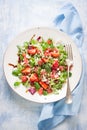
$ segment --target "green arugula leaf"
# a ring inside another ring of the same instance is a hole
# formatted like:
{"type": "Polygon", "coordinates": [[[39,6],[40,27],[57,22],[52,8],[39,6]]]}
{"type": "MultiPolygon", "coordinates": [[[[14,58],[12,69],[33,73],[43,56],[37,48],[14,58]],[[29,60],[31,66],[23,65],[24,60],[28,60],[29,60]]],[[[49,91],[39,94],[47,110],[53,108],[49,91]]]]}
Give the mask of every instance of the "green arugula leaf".
{"type": "Polygon", "coordinates": [[[22,83],[18,81],[17,80],[14,84],[15,87],[20,85],[22,83]]]}

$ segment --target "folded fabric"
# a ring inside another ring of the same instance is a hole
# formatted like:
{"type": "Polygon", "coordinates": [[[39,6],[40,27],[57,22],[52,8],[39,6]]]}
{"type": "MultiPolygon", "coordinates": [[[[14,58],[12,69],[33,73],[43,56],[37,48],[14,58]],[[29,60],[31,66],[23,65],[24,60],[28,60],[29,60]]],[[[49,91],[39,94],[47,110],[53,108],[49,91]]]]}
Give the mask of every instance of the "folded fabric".
{"type": "MultiPolygon", "coordinates": [[[[38,130],[50,130],[63,121],[66,117],[70,116],[75,115],[78,113],[80,107],[82,95],[83,85],[82,86],[84,74],[84,70],[82,70],[82,75],[80,80],[78,84],[72,94],[73,96],[73,103],[69,105],[68,106],[65,102],[65,98],[62,99],[62,100],[52,103],[44,104],[42,109],[38,124],[38,130]]],[[[78,13],[74,6],[70,3],[66,3],[58,12],[58,15],[54,21],[54,23],[58,29],[59,29],[64,32],[65,32],[72,37],[72,38],[76,44],[78,48],[81,48],[83,40],[83,31],[80,18],[78,13]]],[[[83,57],[82,60],[83,62],[83,57]]],[[[83,65],[84,67],[84,62],[83,65]]]]}

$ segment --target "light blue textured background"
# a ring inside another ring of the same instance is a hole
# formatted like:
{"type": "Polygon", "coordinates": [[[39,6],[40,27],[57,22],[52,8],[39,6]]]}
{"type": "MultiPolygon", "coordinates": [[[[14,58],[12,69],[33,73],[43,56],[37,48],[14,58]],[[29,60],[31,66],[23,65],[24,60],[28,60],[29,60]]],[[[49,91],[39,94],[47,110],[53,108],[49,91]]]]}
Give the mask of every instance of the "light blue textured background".
{"type": "MultiPolygon", "coordinates": [[[[14,93],[10,88],[5,79],[2,68],[3,59],[3,55],[9,42],[18,34],[22,31],[35,26],[54,26],[52,22],[57,14],[57,9],[61,6],[62,0],[0,0],[0,80],[0,126],[0,130],[37,130],[37,126],[38,118],[40,113],[39,109],[43,106],[42,105],[30,102],[23,99],[14,93]]],[[[81,106],[79,114],[75,116],[67,118],[66,120],[55,128],[52,130],[87,130],[87,107],[86,109],[87,103],[87,67],[85,66],[86,68],[84,82],[83,86],[84,88],[81,106]]],[[[84,43],[82,47],[86,66],[87,64],[87,15],[87,0],[68,0],[72,2],[78,11],[80,15],[82,22],[84,30],[84,43]]]]}

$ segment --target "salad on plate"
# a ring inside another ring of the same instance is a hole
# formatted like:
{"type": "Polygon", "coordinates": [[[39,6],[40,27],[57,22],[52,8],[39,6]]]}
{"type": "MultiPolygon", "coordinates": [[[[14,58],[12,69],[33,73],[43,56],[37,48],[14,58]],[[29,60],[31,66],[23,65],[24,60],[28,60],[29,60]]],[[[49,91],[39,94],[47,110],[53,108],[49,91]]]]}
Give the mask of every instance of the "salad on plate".
{"type": "MultiPolygon", "coordinates": [[[[17,64],[15,65],[9,63],[10,66],[13,66],[12,75],[17,77],[18,79],[18,80],[14,82],[14,87],[20,87],[20,83],[21,84],[26,88],[26,92],[28,92],[32,94],[33,96],[36,92],[37,93],[40,95],[46,95],[54,93],[57,94],[59,91],[63,86],[67,79],[67,66],[66,62],[67,56],[67,52],[65,51],[64,44],[60,43],[55,44],[55,42],[50,38],[46,39],[46,40],[41,36],[36,37],[36,35],[33,35],[31,39],[29,41],[25,42],[24,42],[22,46],[17,45],[18,50],[17,55],[17,64]]],[[[70,73],[70,77],[72,75],[71,71],[70,73]]]]}

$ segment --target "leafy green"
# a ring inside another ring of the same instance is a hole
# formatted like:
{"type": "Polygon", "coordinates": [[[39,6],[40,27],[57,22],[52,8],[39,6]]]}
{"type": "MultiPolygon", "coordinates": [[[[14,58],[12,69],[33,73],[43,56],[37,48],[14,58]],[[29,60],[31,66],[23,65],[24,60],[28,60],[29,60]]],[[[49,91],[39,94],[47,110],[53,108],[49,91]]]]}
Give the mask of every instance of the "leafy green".
{"type": "Polygon", "coordinates": [[[24,66],[18,63],[17,66],[18,71],[21,72],[19,71],[23,70],[24,67],[22,67],[24,66]]]}
{"type": "Polygon", "coordinates": [[[22,83],[18,81],[17,80],[14,84],[15,87],[20,85],[22,83]]]}
{"type": "Polygon", "coordinates": [[[27,80],[26,82],[22,83],[25,87],[29,87],[29,81],[27,80]]]}
{"type": "Polygon", "coordinates": [[[17,46],[18,50],[18,56],[20,59],[20,61],[23,61],[23,57],[24,58],[22,54],[26,51],[25,50],[22,46],[17,46]]]}
{"type": "Polygon", "coordinates": [[[40,77],[41,67],[39,67],[38,70],[37,75],[38,73],[39,78],[40,77]]]}
{"type": "Polygon", "coordinates": [[[53,64],[54,60],[53,58],[50,58],[48,62],[49,64],[53,64]]]}
{"type": "Polygon", "coordinates": [[[62,53],[60,53],[59,61],[60,65],[65,65],[65,63],[67,58],[67,54],[64,50],[62,53]]]}
{"type": "Polygon", "coordinates": [[[41,46],[44,52],[49,46],[49,44],[45,42],[43,42],[42,41],[41,46]]]}
{"type": "Polygon", "coordinates": [[[19,52],[21,52],[22,48],[21,46],[17,45],[18,51],[19,52]]]}
{"type": "Polygon", "coordinates": [[[49,43],[49,48],[54,48],[54,46],[52,42],[50,45],[49,43]]]}
{"type": "Polygon", "coordinates": [[[43,57],[39,54],[37,54],[33,56],[35,57],[33,58],[39,58],[43,57]]]}
{"type": "Polygon", "coordinates": [[[37,40],[33,39],[29,42],[33,45],[35,45],[37,42],[37,40]]]}
{"type": "Polygon", "coordinates": [[[17,76],[20,74],[20,70],[18,69],[16,69],[12,71],[12,75],[17,76]]]}
{"type": "Polygon", "coordinates": [[[41,46],[44,52],[47,48],[54,48],[53,42],[49,44],[47,42],[43,41],[41,44],[41,46]]]}
{"type": "Polygon", "coordinates": [[[35,58],[33,57],[31,57],[29,61],[29,63],[32,67],[35,66],[35,58]]]}
{"type": "Polygon", "coordinates": [[[54,87],[58,90],[62,88],[62,82],[58,82],[57,85],[56,83],[54,87]]]}
{"type": "Polygon", "coordinates": [[[25,43],[24,41],[24,45],[25,49],[27,49],[29,44],[30,43],[26,41],[25,43]]]}
{"type": "Polygon", "coordinates": [[[64,45],[63,44],[59,44],[57,47],[60,52],[64,51],[64,45]]]}
{"type": "Polygon", "coordinates": [[[60,82],[64,83],[66,81],[67,77],[67,73],[68,72],[64,71],[62,72],[61,73],[59,79],[60,82]]]}
{"type": "Polygon", "coordinates": [[[55,85],[54,80],[55,79],[51,79],[50,81],[50,85],[53,86],[55,85]]]}
{"type": "Polygon", "coordinates": [[[70,73],[69,71],[69,77],[73,76],[72,75],[71,71],[70,73]]]}
{"type": "Polygon", "coordinates": [[[21,71],[24,67],[20,64],[18,62],[17,67],[16,69],[12,71],[12,74],[15,76],[19,76],[21,73],[21,71]]]}
{"type": "Polygon", "coordinates": [[[19,55],[21,61],[23,61],[24,58],[22,54],[19,55]]]}
{"type": "Polygon", "coordinates": [[[57,47],[59,51],[60,55],[59,60],[59,64],[61,65],[65,65],[65,64],[67,57],[67,53],[66,52],[63,44],[59,44],[57,47]]]}
{"type": "Polygon", "coordinates": [[[46,63],[42,65],[41,68],[44,69],[49,73],[51,72],[51,65],[48,63],[46,63]]]}
{"type": "Polygon", "coordinates": [[[44,97],[45,96],[49,94],[48,93],[45,89],[43,92],[44,97]]]}
{"type": "Polygon", "coordinates": [[[39,90],[40,88],[40,86],[38,82],[34,82],[34,83],[36,90],[39,90]]]}

